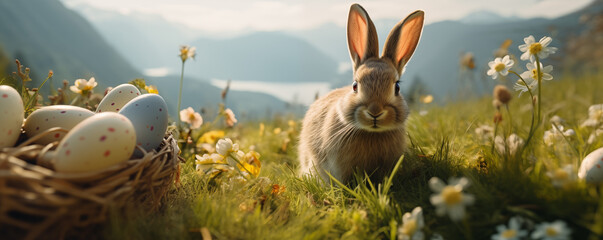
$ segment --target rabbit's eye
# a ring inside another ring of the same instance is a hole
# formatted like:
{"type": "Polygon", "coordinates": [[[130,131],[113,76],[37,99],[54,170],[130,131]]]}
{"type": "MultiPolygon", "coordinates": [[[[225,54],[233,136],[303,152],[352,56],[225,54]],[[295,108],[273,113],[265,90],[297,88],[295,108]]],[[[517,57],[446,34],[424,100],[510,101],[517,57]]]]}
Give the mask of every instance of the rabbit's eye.
{"type": "Polygon", "coordinates": [[[354,81],[353,84],[353,91],[356,92],[357,92],[358,86],[358,85],[357,81],[354,81]]]}
{"type": "Polygon", "coordinates": [[[398,80],[395,84],[395,95],[398,96],[400,92],[400,87],[399,82],[398,80]]]}

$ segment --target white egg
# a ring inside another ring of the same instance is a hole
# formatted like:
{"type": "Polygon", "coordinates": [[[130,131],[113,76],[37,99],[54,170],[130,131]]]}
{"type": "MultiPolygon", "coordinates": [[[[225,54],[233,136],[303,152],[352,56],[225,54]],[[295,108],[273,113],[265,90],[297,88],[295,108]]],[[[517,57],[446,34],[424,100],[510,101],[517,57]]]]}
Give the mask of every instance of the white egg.
{"type": "MultiPolygon", "coordinates": [[[[29,115],[24,124],[23,128],[28,138],[31,138],[53,127],[59,127],[66,130],[70,130],[85,119],[94,115],[94,113],[87,109],[79,107],[67,105],[54,105],[40,108],[29,115]]],[[[35,142],[36,143],[45,145],[55,141],[59,141],[67,134],[62,132],[56,132],[51,134],[46,135],[35,142]]]]}
{"type": "MultiPolygon", "coordinates": [[[[127,117],[132,123],[136,131],[137,140],[137,144],[148,152],[149,152],[159,147],[164,137],[168,123],[168,119],[167,106],[164,100],[160,95],[154,94],[144,94],[133,99],[122,108],[119,113],[127,117]]],[[[142,157],[142,152],[136,149],[135,151],[134,157],[142,157]]]]}
{"type": "Polygon", "coordinates": [[[127,161],[133,153],[136,142],[136,134],[132,124],[125,116],[112,112],[100,113],[86,119],[74,127],[62,140],[56,150],[56,155],[53,161],[55,170],[59,172],[84,172],[100,170],[127,161]]]}
{"type": "Polygon", "coordinates": [[[97,113],[104,112],[117,112],[127,103],[134,98],[141,94],[139,90],[134,85],[130,84],[121,84],[111,90],[101,101],[98,106],[96,111],[97,113]]]}
{"type": "Polygon", "coordinates": [[[578,173],[578,178],[585,179],[587,183],[599,183],[603,182],[603,148],[600,148],[588,154],[583,160],[580,166],[578,173]]]}
{"type": "Polygon", "coordinates": [[[5,147],[10,147],[14,146],[19,137],[24,117],[24,106],[20,94],[13,88],[2,84],[0,87],[0,148],[5,147]]]}

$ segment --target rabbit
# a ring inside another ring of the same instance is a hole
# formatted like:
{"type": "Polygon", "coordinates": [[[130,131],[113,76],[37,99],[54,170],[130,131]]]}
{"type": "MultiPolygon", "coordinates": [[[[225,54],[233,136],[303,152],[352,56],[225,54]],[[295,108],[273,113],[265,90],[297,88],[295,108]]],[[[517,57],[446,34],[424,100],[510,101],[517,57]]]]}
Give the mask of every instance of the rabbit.
{"type": "Polygon", "coordinates": [[[412,13],[394,27],[387,38],[382,56],[378,56],[379,45],[375,27],[364,8],[357,4],[353,4],[350,9],[347,26],[347,42],[353,66],[353,85],[336,89],[311,104],[304,117],[298,145],[300,168],[300,174],[318,174],[325,182],[330,183],[329,173],[337,180],[347,184],[357,169],[381,178],[390,172],[397,161],[406,150],[405,122],[409,113],[408,106],[400,93],[399,80],[405,66],[417,47],[423,27],[424,19],[424,11],[418,10],[412,13]]]}

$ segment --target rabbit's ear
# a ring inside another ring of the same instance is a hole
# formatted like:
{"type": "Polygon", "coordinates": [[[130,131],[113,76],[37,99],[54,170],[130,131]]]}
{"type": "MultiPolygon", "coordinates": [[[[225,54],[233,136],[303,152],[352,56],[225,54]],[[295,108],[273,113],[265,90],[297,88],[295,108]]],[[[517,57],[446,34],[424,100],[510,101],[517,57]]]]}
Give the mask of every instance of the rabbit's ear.
{"type": "Polygon", "coordinates": [[[354,71],[359,66],[367,59],[373,57],[378,57],[378,41],[375,27],[368,14],[359,4],[353,4],[350,9],[347,27],[347,37],[349,50],[354,66],[354,71]]]}
{"type": "Polygon", "coordinates": [[[393,62],[397,69],[399,74],[401,74],[403,68],[413,54],[419,41],[423,27],[424,21],[424,12],[418,9],[396,25],[391,31],[386,41],[382,56],[389,59],[393,62]]]}

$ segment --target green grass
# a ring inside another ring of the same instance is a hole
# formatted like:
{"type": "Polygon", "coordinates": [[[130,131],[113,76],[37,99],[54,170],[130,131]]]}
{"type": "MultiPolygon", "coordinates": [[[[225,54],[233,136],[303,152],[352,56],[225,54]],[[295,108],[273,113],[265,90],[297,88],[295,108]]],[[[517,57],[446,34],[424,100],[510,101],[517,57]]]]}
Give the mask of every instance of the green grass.
{"type": "MultiPolygon", "coordinates": [[[[206,228],[215,239],[396,239],[397,228],[402,222],[402,215],[418,206],[422,207],[426,225],[423,230],[428,240],[435,232],[447,239],[488,239],[497,232],[496,225],[507,224],[510,217],[521,216],[536,223],[564,220],[572,230],[572,239],[598,239],[603,237],[603,198],[600,187],[578,181],[565,188],[555,188],[545,173],[564,164],[574,164],[576,170],[585,155],[603,145],[600,139],[591,145],[586,143],[589,132],[578,125],[589,116],[587,110],[590,105],[603,102],[601,75],[590,75],[577,78],[567,75],[560,81],[546,82],[543,88],[543,113],[545,121],[539,128],[529,146],[518,156],[502,155],[491,149],[492,142],[480,143],[473,130],[481,124],[493,125],[492,118],[495,111],[488,97],[430,107],[427,115],[421,116],[414,110],[406,125],[411,145],[394,175],[380,184],[371,182],[362,174],[357,175],[355,183],[347,186],[323,186],[317,178],[297,176],[296,143],[301,119],[293,119],[298,124],[290,129],[286,116],[267,121],[265,133],[260,137],[259,122],[241,122],[233,129],[228,130],[226,135],[241,144],[241,148],[246,151],[252,147],[261,154],[262,170],[259,178],[243,182],[221,176],[212,180],[195,172],[193,155],[185,154],[187,161],[182,167],[181,183],[170,191],[159,211],[150,213],[134,208],[125,213],[115,213],[105,227],[104,236],[110,239],[201,239],[201,229],[206,228]],[[428,185],[429,179],[435,176],[447,181],[449,177],[467,177],[472,184],[465,190],[476,197],[475,204],[467,207],[466,221],[453,222],[447,216],[439,217],[428,200],[432,192],[428,185]],[[576,135],[567,142],[556,143],[554,149],[543,144],[543,131],[552,128],[548,120],[554,114],[566,120],[566,128],[576,129],[576,135]],[[286,187],[283,193],[272,193],[273,184],[286,187]],[[286,150],[281,149],[286,137],[291,140],[286,150]],[[274,134],[273,130],[278,127],[284,130],[281,134],[274,134]]],[[[499,127],[499,134],[518,133],[524,140],[528,135],[531,112],[528,93],[519,98],[516,93],[509,106],[513,121],[504,110],[503,121],[499,127]]]]}

